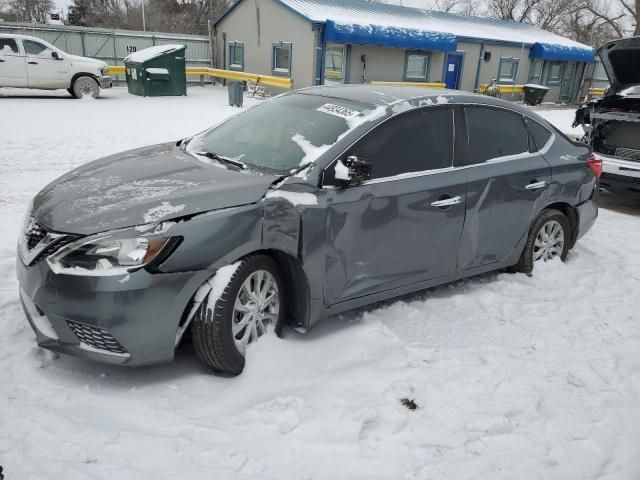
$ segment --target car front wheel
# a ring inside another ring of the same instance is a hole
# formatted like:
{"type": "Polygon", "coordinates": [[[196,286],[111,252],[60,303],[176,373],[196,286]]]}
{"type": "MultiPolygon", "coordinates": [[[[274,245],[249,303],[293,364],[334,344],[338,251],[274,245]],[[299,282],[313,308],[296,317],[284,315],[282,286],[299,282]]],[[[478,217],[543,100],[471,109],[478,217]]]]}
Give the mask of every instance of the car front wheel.
{"type": "Polygon", "coordinates": [[[569,250],[570,230],[569,222],[566,216],[560,211],[553,209],[549,209],[541,213],[531,226],[525,247],[518,262],[513,268],[514,271],[526,273],[528,274],[532,272],[536,262],[544,262],[558,258],[565,262],[569,250]]]}
{"type": "Polygon", "coordinates": [[[270,257],[263,255],[255,255],[242,260],[221,293],[217,295],[213,288],[193,318],[192,336],[195,349],[200,359],[214,371],[237,375],[241,373],[245,364],[245,353],[248,345],[256,341],[265,334],[274,334],[282,323],[284,316],[283,300],[284,286],[280,270],[276,262],[270,257]]]}
{"type": "Polygon", "coordinates": [[[100,87],[97,81],[93,78],[89,76],[79,76],[74,82],[70,91],[74,97],[78,98],[82,98],[86,96],[89,96],[93,98],[98,98],[100,93],[100,87]]]}

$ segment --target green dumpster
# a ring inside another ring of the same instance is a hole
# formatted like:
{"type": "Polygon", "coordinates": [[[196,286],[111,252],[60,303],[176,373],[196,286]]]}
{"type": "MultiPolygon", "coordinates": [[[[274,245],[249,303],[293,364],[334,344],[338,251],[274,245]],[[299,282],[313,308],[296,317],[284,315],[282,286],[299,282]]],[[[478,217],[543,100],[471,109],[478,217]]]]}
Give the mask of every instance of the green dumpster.
{"type": "Polygon", "coordinates": [[[168,44],[154,46],[131,54],[124,59],[127,85],[130,94],[148,97],[157,96],[177,96],[186,95],[185,45],[168,44]]]}
{"type": "Polygon", "coordinates": [[[549,90],[549,88],[545,86],[534,84],[526,84],[524,87],[524,103],[528,105],[539,105],[543,100],[549,90]]]}

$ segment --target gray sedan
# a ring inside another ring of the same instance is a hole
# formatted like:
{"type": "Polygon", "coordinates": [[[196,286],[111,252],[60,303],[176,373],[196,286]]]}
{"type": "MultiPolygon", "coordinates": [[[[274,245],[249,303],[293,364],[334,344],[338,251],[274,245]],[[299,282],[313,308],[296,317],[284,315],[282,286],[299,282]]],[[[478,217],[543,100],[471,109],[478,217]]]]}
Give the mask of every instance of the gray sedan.
{"type": "Polygon", "coordinates": [[[286,323],[305,330],[327,316],[463,278],[502,268],[529,274],[537,262],[566,258],[573,245],[595,223],[601,161],[582,145],[574,143],[531,110],[496,99],[455,91],[383,86],[340,86],[305,89],[268,100],[206,131],[178,142],[137,149],[92,162],[57,179],[35,197],[19,239],[18,280],[25,313],[41,347],[94,360],[131,366],[171,361],[178,345],[189,333],[199,357],[213,370],[237,375],[244,369],[246,348],[266,333],[279,334],[286,323]]]}

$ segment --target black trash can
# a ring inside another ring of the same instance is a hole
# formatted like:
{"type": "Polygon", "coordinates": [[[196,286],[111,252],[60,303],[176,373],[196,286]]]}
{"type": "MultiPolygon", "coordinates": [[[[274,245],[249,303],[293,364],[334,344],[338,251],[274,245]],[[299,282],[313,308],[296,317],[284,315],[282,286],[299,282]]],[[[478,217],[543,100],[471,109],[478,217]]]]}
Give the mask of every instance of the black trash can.
{"type": "Polygon", "coordinates": [[[244,83],[245,82],[239,81],[230,81],[227,85],[228,86],[229,104],[231,106],[243,107],[244,83]]]}
{"type": "Polygon", "coordinates": [[[528,84],[524,86],[524,103],[530,105],[539,105],[543,100],[550,88],[541,85],[533,84],[528,84]]]}

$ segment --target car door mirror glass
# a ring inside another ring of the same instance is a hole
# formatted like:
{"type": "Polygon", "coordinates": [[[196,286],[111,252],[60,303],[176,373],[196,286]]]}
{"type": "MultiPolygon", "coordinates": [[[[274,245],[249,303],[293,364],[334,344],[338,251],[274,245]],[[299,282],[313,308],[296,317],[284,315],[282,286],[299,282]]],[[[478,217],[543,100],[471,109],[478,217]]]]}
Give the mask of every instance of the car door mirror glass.
{"type": "Polygon", "coordinates": [[[62,60],[62,57],[56,51],[52,51],[51,55],[54,60],[62,60]]]}
{"type": "Polygon", "coordinates": [[[345,159],[339,159],[334,166],[334,177],[338,183],[344,186],[361,184],[371,178],[372,168],[372,163],[364,159],[354,155],[350,155],[345,159]]]}

